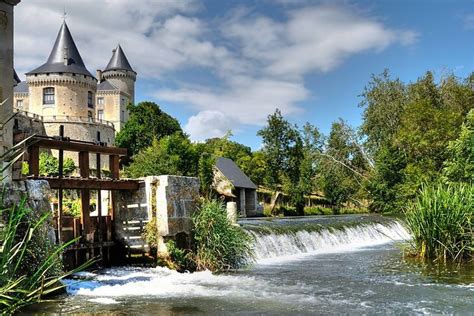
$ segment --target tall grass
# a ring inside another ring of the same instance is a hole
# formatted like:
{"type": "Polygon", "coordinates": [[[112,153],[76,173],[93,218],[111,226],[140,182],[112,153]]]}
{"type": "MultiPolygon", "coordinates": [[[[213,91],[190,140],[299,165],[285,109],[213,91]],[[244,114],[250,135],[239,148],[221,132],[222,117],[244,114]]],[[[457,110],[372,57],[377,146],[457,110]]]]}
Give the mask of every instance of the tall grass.
{"type": "Polygon", "coordinates": [[[20,203],[8,209],[0,209],[0,218],[4,219],[5,224],[0,233],[0,314],[10,314],[27,305],[41,301],[45,297],[60,290],[63,286],[60,280],[74,272],[83,269],[85,265],[73,271],[66,273],[58,272],[56,267],[61,266],[61,254],[66,248],[77,240],[73,240],[60,246],[52,248],[48,255],[40,260],[32,272],[32,267],[24,266],[30,253],[40,250],[33,247],[46,247],[46,245],[33,245],[34,237],[49,218],[51,213],[47,212],[38,219],[31,221],[30,210],[26,205],[26,199],[22,199],[20,203]]]}
{"type": "Polygon", "coordinates": [[[411,251],[421,258],[437,261],[441,260],[445,262],[450,261],[458,262],[469,261],[473,259],[474,247],[474,238],[473,233],[474,227],[474,185],[464,183],[454,184],[440,184],[426,185],[422,188],[416,200],[408,206],[406,213],[406,221],[409,229],[413,236],[411,247],[411,251]]]}
{"type": "Polygon", "coordinates": [[[234,225],[228,220],[226,210],[223,204],[218,201],[205,201],[193,217],[194,229],[194,238],[196,250],[195,257],[195,262],[198,270],[207,269],[214,271],[222,271],[237,268],[248,263],[253,257],[252,237],[239,227],[234,225]]]}

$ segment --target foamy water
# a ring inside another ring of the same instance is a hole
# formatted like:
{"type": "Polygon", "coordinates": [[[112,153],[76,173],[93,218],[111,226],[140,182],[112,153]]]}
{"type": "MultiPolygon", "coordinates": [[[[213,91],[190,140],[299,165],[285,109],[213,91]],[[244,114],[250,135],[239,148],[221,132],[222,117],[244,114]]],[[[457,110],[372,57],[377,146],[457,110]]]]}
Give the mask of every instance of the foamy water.
{"type": "Polygon", "coordinates": [[[401,253],[390,243],[408,239],[409,235],[403,226],[393,220],[383,224],[377,223],[349,226],[339,229],[320,229],[316,231],[275,229],[250,230],[257,238],[255,245],[256,263],[252,268],[232,273],[216,274],[206,271],[191,273],[181,273],[161,267],[153,268],[122,267],[105,270],[98,273],[83,273],[79,276],[88,280],[66,280],[69,297],[59,305],[54,305],[50,312],[103,312],[139,314],[292,314],[312,314],[324,311],[331,313],[370,313],[391,312],[396,314],[419,313],[446,313],[471,311],[474,306],[472,299],[474,285],[470,282],[459,284],[434,283],[432,279],[423,277],[401,261],[401,253]]]}
{"type": "Polygon", "coordinates": [[[399,222],[392,222],[388,224],[382,224],[378,223],[367,225],[354,226],[336,230],[328,229],[324,229],[320,231],[310,231],[302,230],[294,232],[284,233],[262,233],[251,231],[251,233],[255,238],[255,259],[258,264],[264,264],[282,262],[289,260],[294,260],[305,256],[329,253],[353,251],[366,247],[384,244],[390,242],[407,240],[411,237],[406,229],[399,222]]]}

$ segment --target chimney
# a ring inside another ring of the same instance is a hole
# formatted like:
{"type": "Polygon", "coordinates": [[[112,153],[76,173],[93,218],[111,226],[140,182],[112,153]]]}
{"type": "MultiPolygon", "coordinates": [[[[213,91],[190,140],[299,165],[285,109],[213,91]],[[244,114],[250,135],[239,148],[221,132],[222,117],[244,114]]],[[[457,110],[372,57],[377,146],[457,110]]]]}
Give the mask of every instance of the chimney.
{"type": "Polygon", "coordinates": [[[98,81],[98,83],[102,82],[103,78],[102,74],[102,70],[98,69],[96,71],[96,78],[98,81]]]}

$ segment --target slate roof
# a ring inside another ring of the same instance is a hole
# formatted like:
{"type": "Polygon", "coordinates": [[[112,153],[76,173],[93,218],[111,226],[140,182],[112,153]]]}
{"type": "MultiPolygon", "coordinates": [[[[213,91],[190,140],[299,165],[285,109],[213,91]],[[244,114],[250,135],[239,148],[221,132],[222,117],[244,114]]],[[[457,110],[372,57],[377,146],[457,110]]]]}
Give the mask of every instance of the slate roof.
{"type": "Polygon", "coordinates": [[[77,48],[67,25],[65,21],[64,21],[60,29],[54,45],[47,62],[39,67],[26,74],[28,75],[50,73],[70,73],[90,76],[94,77],[87,69],[77,48]],[[67,65],[64,64],[64,60],[65,52],[67,57],[67,65]]]}
{"type": "Polygon", "coordinates": [[[108,81],[106,80],[104,80],[98,84],[97,89],[99,91],[103,90],[101,91],[108,90],[106,91],[114,90],[118,90],[117,88],[108,81]]]}
{"type": "Polygon", "coordinates": [[[13,73],[14,80],[16,84],[19,84],[21,81],[17,73],[16,72],[15,68],[14,70],[14,75],[13,73]]]}
{"type": "Polygon", "coordinates": [[[131,66],[120,45],[119,43],[117,47],[117,48],[113,50],[113,54],[111,58],[104,71],[113,70],[125,70],[134,71],[131,66]]]}
{"type": "Polygon", "coordinates": [[[216,159],[216,167],[226,178],[230,180],[235,187],[245,188],[250,189],[257,189],[257,187],[248,177],[231,159],[221,157],[216,159]]]}
{"type": "Polygon", "coordinates": [[[14,92],[17,93],[29,93],[28,85],[26,81],[21,81],[21,82],[17,84],[14,88],[14,92]]]}

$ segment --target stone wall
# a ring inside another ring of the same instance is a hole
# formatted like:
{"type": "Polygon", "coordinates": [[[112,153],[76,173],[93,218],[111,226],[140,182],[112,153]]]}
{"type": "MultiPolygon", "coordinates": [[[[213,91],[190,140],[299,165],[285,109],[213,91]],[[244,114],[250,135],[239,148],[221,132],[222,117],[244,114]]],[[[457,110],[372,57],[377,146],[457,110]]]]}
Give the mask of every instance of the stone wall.
{"type": "Polygon", "coordinates": [[[184,235],[189,237],[192,227],[192,215],[196,209],[199,196],[199,179],[191,177],[171,176],[165,175],[163,176],[152,176],[144,178],[139,190],[135,192],[121,192],[117,208],[116,217],[116,231],[117,235],[125,244],[129,248],[148,250],[148,247],[143,239],[140,238],[140,234],[131,234],[132,231],[137,231],[156,216],[157,221],[158,241],[158,253],[164,253],[168,252],[165,245],[165,240],[179,238],[184,235]]]}
{"type": "Polygon", "coordinates": [[[99,110],[103,111],[103,120],[109,121],[113,123],[117,132],[119,132],[129,118],[129,113],[127,107],[130,102],[128,94],[126,94],[118,90],[105,91],[103,90],[97,92],[97,98],[103,98],[103,104],[96,103],[96,111],[97,109],[96,117],[98,117],[98,112],[99,110]]]}
{"type": "MultiPolygon", "coordinates": [[[[13,113],[13,87],[14,83],[13,76],[13,70],[14,66],[13,61],[13,40],[14,18],[13,11],[14,5],[18,4],[19,0],[11,0],[7,1],[3,0],[0,3],[0,87],[0,122],[6,122],[13,113]]],[[[13,133],[13,121],[8,122],[0,131],[0,153],[2,153],[12,145],[13,133]]]]}
{"type": "Polygon", "coordinates": [[[65,116],[88,117],[90,111],[93,118],[95,116],[95,104],[91,109],[88,105],[88,91],[92,92],[93,96],[92,99],[94,104],[97,87],[97,81],[93,78],[88,76],[63,73],[65,74],[51,74],[31,75],[27,76],[27,80],[29,88],[29,111],[44,116],[65,116]],[[52,87],[55,89],[55,100],[54,104],[43,104],[43,88],[52,87]]]}

